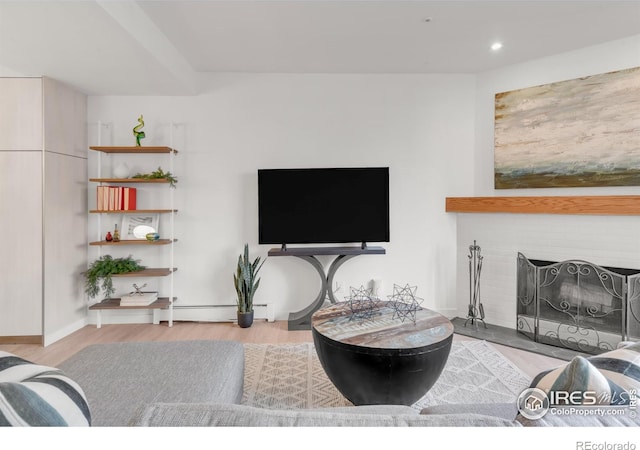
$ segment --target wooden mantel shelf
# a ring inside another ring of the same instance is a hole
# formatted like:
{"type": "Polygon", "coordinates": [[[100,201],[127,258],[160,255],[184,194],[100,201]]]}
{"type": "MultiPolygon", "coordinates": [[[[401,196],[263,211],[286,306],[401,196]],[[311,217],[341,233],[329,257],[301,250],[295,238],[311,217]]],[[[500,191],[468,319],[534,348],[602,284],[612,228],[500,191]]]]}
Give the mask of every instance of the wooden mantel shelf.
{"type": "Polygon", "coordinates": [[[467,213],[514,213],[537,214],[568,214],[591,215],[640,215],[640,196],[632,195],[624,195],[620,196],[535,196],[501,197],[446,197],[446,212],[467,213]]]}

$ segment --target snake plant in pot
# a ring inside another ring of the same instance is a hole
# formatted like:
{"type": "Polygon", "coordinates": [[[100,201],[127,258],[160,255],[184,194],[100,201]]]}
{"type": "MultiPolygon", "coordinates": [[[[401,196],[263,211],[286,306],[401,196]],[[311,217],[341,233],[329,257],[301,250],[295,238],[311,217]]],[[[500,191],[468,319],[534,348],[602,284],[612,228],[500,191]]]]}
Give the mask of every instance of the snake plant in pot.
{"type": "Polygon", "coordinates": [[[251,327],[253,320],[254,311],[253,306],[253,297],[260,284],[260,279],[257,275],[264,262],[260,262],[261,258],[257,256],[252,263],[249,259],[249,251],[248,244],[244,245],[244,253],[238,257],[237,269],[233,276],[234,280],[234,285],[237,295],[237,313],[238,325],[243,328],[251,327]]]}

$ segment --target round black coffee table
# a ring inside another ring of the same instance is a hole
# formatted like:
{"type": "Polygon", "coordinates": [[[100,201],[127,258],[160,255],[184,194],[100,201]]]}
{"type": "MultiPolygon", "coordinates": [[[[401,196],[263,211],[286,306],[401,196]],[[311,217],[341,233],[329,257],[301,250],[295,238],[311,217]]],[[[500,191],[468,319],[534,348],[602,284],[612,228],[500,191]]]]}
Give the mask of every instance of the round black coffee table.
{"type": "Polygon", "coordinates": [[[412,405],[429,391],[440,375],[447,361],[453,338],[453,326],[447,318],[436,312],[419,307],[413,317],[398,318],[391,302],[382,302],[366,317],[354,317],[348,302],[340,302],[315,312],[312,317],[312,333],[317,354],[326,374],[340,392],[355,405],[393,404],[412,405]]]}

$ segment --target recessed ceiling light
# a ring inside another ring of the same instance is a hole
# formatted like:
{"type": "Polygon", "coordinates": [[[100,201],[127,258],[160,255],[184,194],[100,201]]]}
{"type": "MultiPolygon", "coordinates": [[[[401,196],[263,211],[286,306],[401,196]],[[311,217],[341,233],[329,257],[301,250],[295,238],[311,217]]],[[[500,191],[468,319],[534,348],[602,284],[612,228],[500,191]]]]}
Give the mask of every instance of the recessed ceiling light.
{"type": "Polygon", "coordinates": [[[494,51],[498,50],[502,48],[503,44],[499,42],[496,42],[491,45],[491,50],[495,50],[494,51]]]}

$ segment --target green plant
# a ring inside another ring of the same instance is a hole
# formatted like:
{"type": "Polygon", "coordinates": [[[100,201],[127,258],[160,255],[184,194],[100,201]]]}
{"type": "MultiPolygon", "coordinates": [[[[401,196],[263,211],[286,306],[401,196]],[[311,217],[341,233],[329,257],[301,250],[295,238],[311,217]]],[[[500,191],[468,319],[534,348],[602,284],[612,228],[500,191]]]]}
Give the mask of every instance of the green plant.
{"type": "Polygon", "coordinates": [[[88,270],[84,272],[85,278],[85,290],[89,297],[93,298],[99,295],[101,290],[104,290],[106,297],[109,298],[115,291],[112,280],[112,275],[127,273],[144,269],[146,266],[142,266],[130,256],[123,258],[114,258],[109,255],[104,255],[99,258],[90,264],[88,270]]]}
{"type": "Polygon", "coordinates": [[[234,280],[234,285],[237,295],[237,302],[238,312],[249,312],[253,311],[253,297],[260,284],[260,278],[255,279],[264,262],[260,263],[261,258],[257,257],[253,262],[249,262],[249,253],[248,244],[244,245],[244,253],[238,257],[237,270],[233,276],[234,280]]]}
{"type": "Polygon", "coordinates": [[[164,172],[162,168],[159,166],[157,170],[149,173],[139,173],[135,174],[132,178],[153,179],[164,179],[168,181],[171,187],[175,188],[175,185],[178,181],[176,177],[171,174],[171,172],[164,172]]]}

